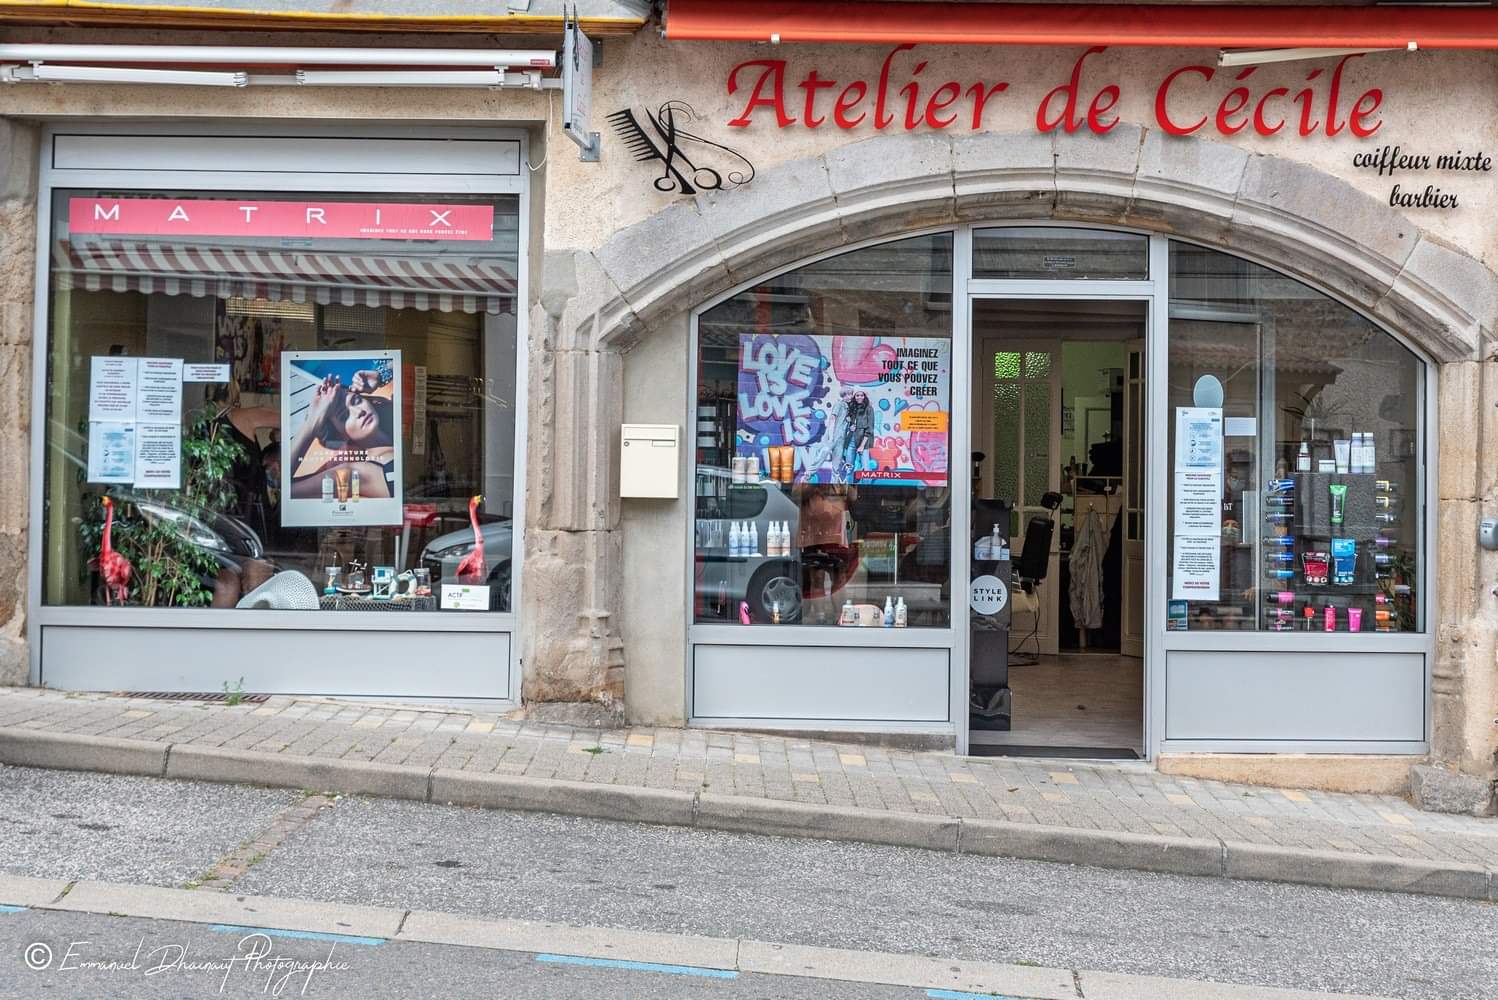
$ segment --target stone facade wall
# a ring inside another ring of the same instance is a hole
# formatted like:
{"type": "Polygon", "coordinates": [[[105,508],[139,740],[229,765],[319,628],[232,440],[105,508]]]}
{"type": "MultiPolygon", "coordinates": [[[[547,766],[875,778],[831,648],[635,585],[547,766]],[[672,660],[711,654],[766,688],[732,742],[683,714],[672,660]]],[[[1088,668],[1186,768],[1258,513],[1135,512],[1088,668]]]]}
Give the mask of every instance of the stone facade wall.
{"type": "Polygon", "coordinates": [[[29,670],[26,641],[26,605],[31,407],[36,185],[39,129],[33,124],[0,117],[0,684],[25,684],[29,670]]]}
{"type": "MultiPolygon", "coordinates": [[[[1211,60],[1209,52],[1113,49],[1087,63],[1086,84],[1120,83],[1120,125],[1107,135],[1037,133],[1033,108],[1049,88],[1064,82],[1079,51],[953,47],[899,56],[903,82],[923,57],[930,80],[1007,80],[1011,84],[981,130],[777,128],[766,114],[742,130],[726,127],[745,102],[725,89],[729,68],[747,59],[785,58],[790,86],[813,66],[826,78],[872,80],[886,51],[868,46],[669,45],[649,32],[608,42],[595,81],[595,118],[622,108],[652,109],[671,97],[693,104],[703,134],[749,155],[760,174],[745,188],[683,197],[654,189],[657,165],[636,162],[606,133],[603,163],[580,163],[544,94],[476,91],[433,93],[422,90],[45,86],[6,88],[8,113],[33,120],[90,117],[266,120],[511,123],[536,137],[530,272],[526,535],[521,600],[525,698],[558,718],[678,722],[684,704],[687,486],[676,504],[619,503],[617,437],[622,421],[675,422],[685,410],[688,310],[710,297],[826,249],[922,227],[991,219],[1098,221],[1183,236],[1252,256],[1338,294],[1400,331],[1440,364],[1439,660],[1435,667],[1435,759],[1451,773],[1491,780],[1498,739],[1498,600],[1488,592],[1498,575],[1498,556],[1474,551],[1477,518],[1497,511],[1498,378],[1491,360],[1498,318],[1498,233],[1488,223],[1494,175],[1458,177],[1461,211],[1400,213],[1386,204],[1391,179],[1352,166],[1354,151],[1387,142],[1434,153],[1498,135],[1498,58],[1484,53],[1400,53],[1349,62],[1343,85],[1353,95],[1375,84],[1385,90],[1384,132],[1376,139],[1240,135],[1215,141],[1168,136],[1154,123],[1150,98],[1164,69],[1211,60]]],[[[12,119],[0,129],[0,352],[0,461],[0,680],[22,667],[36,126],[12,119]]],[[[210,44],[211,34],[38,30],[26,40],[210,44]]],[[[303,35],[305,44],[450,44],[450,40],[303,35]]],[[[1257,70],[1256,88],[1299,83],[1308,68],[1291,64],[1257,70]]],[[[1209,114],[1232,82],[1226,76],[1201,90],[1198,111],[1209,114]]],[[[242,44],[285,44],[281,35],[245,35],[242,44]]]]}

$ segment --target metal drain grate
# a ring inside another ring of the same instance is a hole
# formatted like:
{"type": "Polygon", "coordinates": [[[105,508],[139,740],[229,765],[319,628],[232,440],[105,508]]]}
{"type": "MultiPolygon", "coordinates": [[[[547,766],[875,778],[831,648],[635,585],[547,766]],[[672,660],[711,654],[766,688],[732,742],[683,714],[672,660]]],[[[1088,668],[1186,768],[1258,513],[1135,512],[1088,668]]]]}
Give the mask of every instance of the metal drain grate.
{"type": "MultiPolygon", "coordinates": [[[[171,701],[196,701],[226,703],[230,697],[229,693],[195,692],[136,692],[113,692],[114,697],[171,701]]],[[[245,693],[237,696],[238,703],[251,703],[256,704],[268,701],[270,695],[245,693]]]]}

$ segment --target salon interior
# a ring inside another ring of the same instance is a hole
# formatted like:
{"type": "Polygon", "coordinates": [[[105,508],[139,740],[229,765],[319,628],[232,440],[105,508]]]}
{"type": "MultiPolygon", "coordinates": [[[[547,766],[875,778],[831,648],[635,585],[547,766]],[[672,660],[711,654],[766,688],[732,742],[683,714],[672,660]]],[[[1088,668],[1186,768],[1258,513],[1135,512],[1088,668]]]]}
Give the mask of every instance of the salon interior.
{"type": "Polygon", "coordinates": [[[1144,415],[1145,303],[1125,300],[979,299],[973,310],[973,580],[1000,565],[979,560],[1005,535],[1009,551],[1006,616],[973,619],[970,649],[970,748],[977,755],[1131,759],[1143,757],[1144,415]]]}

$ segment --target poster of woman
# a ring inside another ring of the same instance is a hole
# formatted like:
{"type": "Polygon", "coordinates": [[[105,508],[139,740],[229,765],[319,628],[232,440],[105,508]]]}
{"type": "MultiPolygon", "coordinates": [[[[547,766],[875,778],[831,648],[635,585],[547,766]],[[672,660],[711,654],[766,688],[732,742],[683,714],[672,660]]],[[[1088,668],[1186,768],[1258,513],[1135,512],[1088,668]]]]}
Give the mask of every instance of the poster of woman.
{"type": "Polygon", "coordinates": [[[948,476],[950,375],[950,340],[935,338],[785,334],[741,334],[736,455],[759,455],[761,470],[775,469],[771,451],[791,447],[793,473],[787,480],[802,483],[946,485],[948,476]]]}
{"type": "Polygon", "coordinates": [[[400,352],[285,351],[281,354],[282,414],[282,525],[295,527],[402,524],[402,493],[400,352]]]}

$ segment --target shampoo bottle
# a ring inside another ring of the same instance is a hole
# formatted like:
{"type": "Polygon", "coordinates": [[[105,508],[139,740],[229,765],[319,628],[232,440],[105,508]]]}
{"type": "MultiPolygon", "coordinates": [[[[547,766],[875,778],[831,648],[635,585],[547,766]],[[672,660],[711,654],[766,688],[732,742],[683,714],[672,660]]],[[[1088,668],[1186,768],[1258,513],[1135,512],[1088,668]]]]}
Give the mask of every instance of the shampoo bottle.
{"type": "Polygon", "coordinates": [[[730,558],[735,558],[739,556],[741,541],[739,526],[738,521],[732,521],[730,527],[728,549],[728,554],[730,558]]]}

